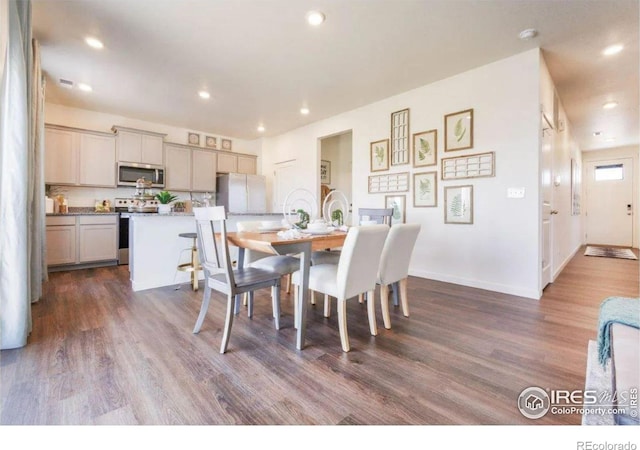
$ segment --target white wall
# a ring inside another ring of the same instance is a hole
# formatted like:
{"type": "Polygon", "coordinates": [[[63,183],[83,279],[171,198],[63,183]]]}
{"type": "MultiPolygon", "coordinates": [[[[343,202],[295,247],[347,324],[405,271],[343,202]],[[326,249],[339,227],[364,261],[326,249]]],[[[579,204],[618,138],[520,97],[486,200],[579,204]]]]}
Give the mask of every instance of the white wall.
{"type": "MultiPolygon", "coordinates": [[[[621,158],[632,158],[633,162],[633,202],[635,219],[633,233],[633,247],[638,249],[640,242],[640,166],[639,146],[625,146],[615,148],[582,152],[583,168],[583,180],[587,176],[585,172],[587,163],[594,161],[603,161],[621,158]]],[[[586,206],[586,186],[583,185],[583,210],[586,206]]],[[[586,238],[584,234],[587,228],[583,228],[584,231],[581,237],[583,243],[586,243],[586,238]]]]}
{"type": "MultiPolygon", "coordinates": [[[[571,160],[575,160],[579,169],[582,167],[582,154],[573,136],[571,124],[567,118],[561,99],[557,98],[557,126],[553,133],[552,179],[560,181],[559,185],[554,184],[552,194],[552,209],[558,211],[557,215],[552,216],[552,247],[551,251],[552,259],[552,279],[555,279],[581,246],[583,233],[582,233],[584,206],[579,215],[572,215],[572,195],[571,160]]],[[[544,112],[551,118],[554,114],[554,100],[555,86],[544,60],[541,60],[541,104],[544,112]]],[[[580,181],[577,185],[578,192],[582,193],[582,185],[580,181]]]]}
{"type": "MultiPolygon", "coordinates": [[[[407,193],[407,222],[421,223],[422,227],[410,266],[410,274],[440,280],[533,298],[539,298],[538,276],[539,240],[539,190],[538,173],[539,155],[540,51],[535,49],[309,125],[263,141],[263,173],[271,174],[276,163],[296,159],[301,187],[318,193],[319,185],[318,165],[320,158],[318,138],[351,129],[353,138],[353,207],[355,212],[360,207],[383,207],[385,194],[368,194],[367,182],[370,174],[369,147],[370,142],[390,137],[390,113],[410,107],[410,133],[438,128],[438,158],[492,151],[496,153],[496,177],[443,182],[438,180],[438,208],[413,208],[411,192],[407,193]],[[443,115],[469,108],[474,108],[474,149],[443,154],[443,115]],[[472,183],[474,187],[474,225],[444,225],[443,187],[472,183]],[[524,199],[507,199],[507,187],[525,187],[526,194],[524,199]]],[[[391,167],[390,172],[422,172],[407,165],[391,167]]]]}
{"type": "MultiPolygon", "coordinates": [[[[261,161],[261,144],[260,140],[249,141],[221,135],[207,131],[187,129],[164,124],[149,122],[122,116],[75,108],[45,102],[45,123],[111,133],[111,128],[116,125],[166,134],[165,141],[183,144],[187,144],[188,132],[198,132],[201,136],[201,146],[204,147],[204,136],[209,135],[218,137],[218,146],[220,146],[220,139],[224,137],[232,140],[233,152],[258,155],[257,163],[258,173],[260,173],[261,161]]],[[[94,199],[109,199],[130,197],[136,189],[123,187],[115,188],[101,188],[62,186],[58,186],[54,188],[56,192],[64,193],[67,198],[71,207],[94,206],[94,199]]],[[[176,193],[181,200],[189,200],[189,193],[176,193]]],[[[197,199],[201,198],[202,194],[197,194],[197,199]]]]}

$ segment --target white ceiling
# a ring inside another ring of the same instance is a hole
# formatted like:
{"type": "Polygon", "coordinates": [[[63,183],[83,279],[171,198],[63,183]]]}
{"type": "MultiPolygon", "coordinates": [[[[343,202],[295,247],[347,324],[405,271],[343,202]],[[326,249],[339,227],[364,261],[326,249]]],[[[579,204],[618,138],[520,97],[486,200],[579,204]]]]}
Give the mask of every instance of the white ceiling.
{"type": "Polygon", "coordinates": [[[49,102],[246,139],[277,134],[536,47],[541,47],[580,146],[584,150],[639,144],[638,0],[421,0],[77,0],[71,1],[33,0],[33,28],[42,50],[42,66],[48,77],[47,98],[49,102]],[[328,20],[317,29],[306,24],[305,14],[314,8],[323,11],[328,20]],[[92,93],[61,88],[56,80],[61,78],[92,85],[92,93]],[[601,49],[616,42],[626,45],[622,53],[611,57],[602,56],[601,49]],[[94,36],[104,41],[105,49],[95,51],[84,43],[85,36],[94,36]],[[530,41],[518,40],[519,31],[534,27],[540,34],[530,41]],[[607,100],[619,101],[618,108],[606,112],[601,106],[607,100]],[[197,91],[207,89],[212,97],[207,101],[198,98],[197,91]],[[307,117],[298,112],[303,105],[312,111],[307,117]],[[260,123],[267,127],[263,135],[255,130],[260,123]],[[615,137],[615,143],[604,142],[607,136],[615,137]],[[602,131],[602,137],[593,137],[593,131],[602,131]]]}

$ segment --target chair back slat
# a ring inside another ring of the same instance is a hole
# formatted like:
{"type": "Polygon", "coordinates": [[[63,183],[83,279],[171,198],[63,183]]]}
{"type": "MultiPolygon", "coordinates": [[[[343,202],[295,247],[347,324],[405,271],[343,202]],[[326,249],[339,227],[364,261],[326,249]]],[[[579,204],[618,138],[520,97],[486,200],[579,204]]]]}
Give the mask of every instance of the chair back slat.
{"type": "Polygon", "coordinates": [[[224,273],[226,277],[229,286],[235,286],[235,282],[227,238],[226,223],[226,213],[223,206],[196,208],[193,209],[196,220],[196,226],[198,238],[199,252],[202,267],[205,269],[205,274],[208,278],[214,271],[224,273]],[[218,242],[215,236],[215,222],[219,222],[220,234],[220,248],[218,248],[218,242]]]}
{"type": "Polygon", "coordinates": [[[363,216],[368,216],[370,220],[375,221],[379,224],[385,224],[391,227],[391,221],[393,213],[393,208],[359,208],[358,212],[359,216],[359,222],[361,221],[363,216]]]}

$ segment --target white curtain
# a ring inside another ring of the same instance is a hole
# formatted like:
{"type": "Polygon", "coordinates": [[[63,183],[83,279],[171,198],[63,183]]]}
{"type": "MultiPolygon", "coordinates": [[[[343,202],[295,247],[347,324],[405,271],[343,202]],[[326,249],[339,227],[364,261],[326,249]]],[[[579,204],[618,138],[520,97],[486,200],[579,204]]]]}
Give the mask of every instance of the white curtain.
{"type": "Polygon", "coordinates": [[[31,326],[31,302],[40,298],[43,279],[46,275],[43,255],[44,239],[43,126],[43,98],[38,45],[31,40],[31,2],[22,0],[0,0],[0,33],[2,37],[0,48],[0,125],[0,348],[7,349],[25,346],[31,326]]]}

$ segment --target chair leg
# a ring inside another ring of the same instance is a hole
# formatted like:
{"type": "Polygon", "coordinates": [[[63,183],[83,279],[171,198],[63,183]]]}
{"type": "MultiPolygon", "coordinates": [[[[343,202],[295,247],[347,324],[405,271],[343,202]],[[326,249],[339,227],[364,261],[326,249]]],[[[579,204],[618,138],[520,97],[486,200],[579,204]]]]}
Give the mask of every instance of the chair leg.
{"type": "Polygon", "coordinates": [[[344,352],[350,352],[350,346],[347,327],[346,316],[346,299],[337,298],[338,320],[339,330],[342,348],[344,352]]]}
{"type": "Polygon", "coordinates": [[[367,306],[370,332],[372,336],[376,336],[378,334],[377,329],[377,324],[375,312],[375,293],[373,290],[367,292],[367,306]]]}
{"type": "Polygon", "coordinates": [[[314,291],[310,289],[309,290],[310,303],[313,305],[317,304],[316,303],[315,296],[315,291],[314,291]]]}
{"type": "Polygon", "coordinates": [[[384,326],[387,330],[391,328],[389,306],[389,285],[380,285],[380,289],[381,307],[383,319],[384,326]]]}
{"type": "Polygon", "coordinates": [[[234,314],[237,315],[241,312],[240,311],[241,295],[239,294],[235,296],[234,314]]]}
{"type": "Polygon", "coordinates": [[[242,301],[243,306],[247,306],[248,304],[248,292],[247,292],[243,294],[243,303],[242,301]]]}
{"type": "Polygon", "coordinates": [[[324,317],[329,319],[331,311],[331,307],[330,296],[327,294],[325,294],[324,297],[324,317]]]}
{"type": "Polygon", "coordinates": [[[253,317],[254,296],[254,291],[249,291],[248,294],[248,317],[251,318],[253,317]]]}
{"type": "Polygon", "coordinates": [[[280,310],[280,282],[278,281],[276,285],[272,287],[272,305],[274,320],[275,329],[278,330],[280,329],[280,323],[279,321],[281,313],[280,310]]]}
{"type": "Polygon", "coordinates": [[[289,294],[291,293],[292,280],[292,276],[293,275],[289,274],[285,277],[287,277],[286,286],[286,293],[289,294]]]}
{"type": "Polygon", "coordinates": [[[396,283],[393,283],[391,287],[392,287],[393,299],[393,304],[395,307],[399,306],[399,286],[398,282],[394,282],[396,283]]]}
{"type": "Polygon", "coordinates": [[[225,353],[227,348],[230,336],[231,329],[233,321],[234,311],[234,296],[228,294],[227,303],[227,307],[225,323],[223,335],[220,349],[220,353],[223,354],[225,353]]]}
{"type": "Polygon", "coordinates": [[[403,278],[405,279],[400,280],[399,284],[400,286],[400,295],[403,315],[406,317],[409,317],[409,309],[407,293],[407,286],[408,278],[403,278]]]}
{"type": "Polygon", "coordinates": [[[294,285],[293,307],[294,311],[294,328],[298,328],[299,324],[298,323],[298,303],[299,285],[294,285]]]}
{"type": "Polygon", "coordinates": [[[361,305],[364,301],[364,297],[362,293],[358,295],[358,301],[361,305]]]}
{"type": "Polygon", "coordinates": [[[194,328],[193,332],[194,334],[199,332],[201,328],[203,322],[208,308],[211,296],[211,288],[207,284],[205,279],[205,286],[202,303],[199,315],[194,328]]]}

